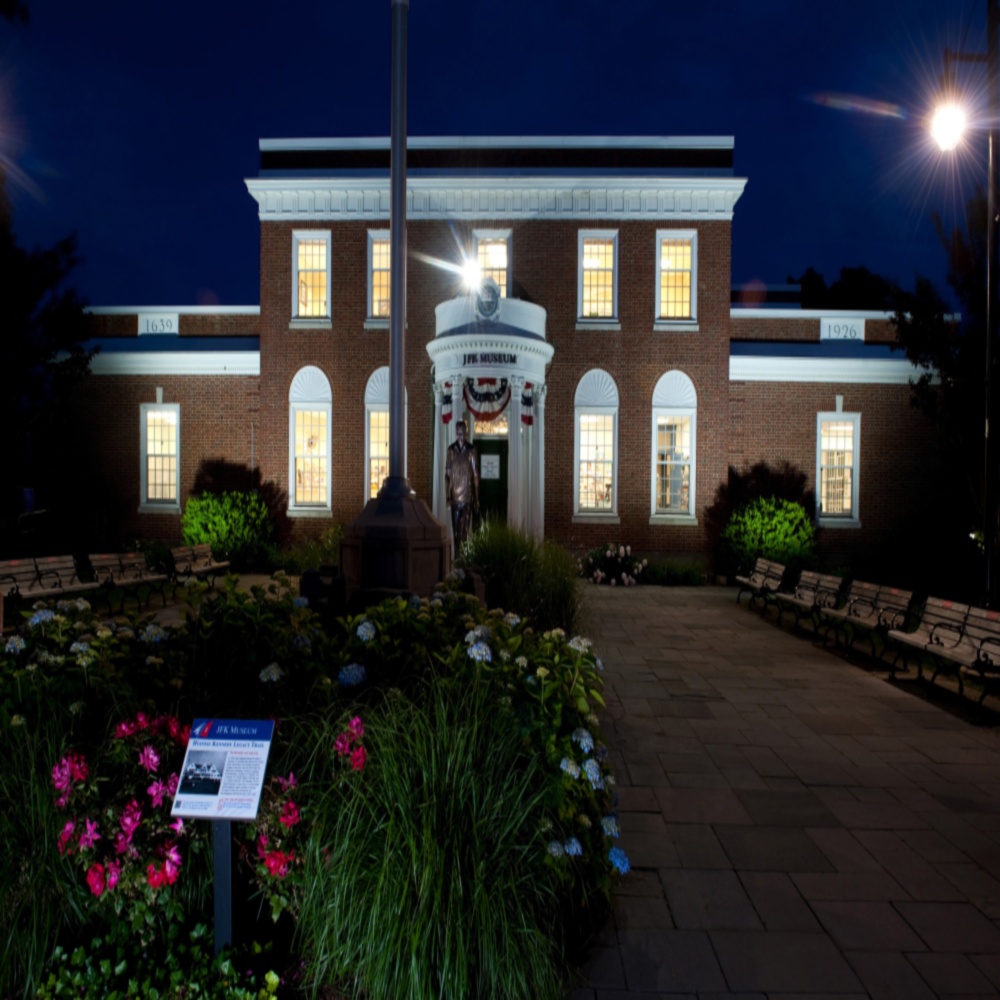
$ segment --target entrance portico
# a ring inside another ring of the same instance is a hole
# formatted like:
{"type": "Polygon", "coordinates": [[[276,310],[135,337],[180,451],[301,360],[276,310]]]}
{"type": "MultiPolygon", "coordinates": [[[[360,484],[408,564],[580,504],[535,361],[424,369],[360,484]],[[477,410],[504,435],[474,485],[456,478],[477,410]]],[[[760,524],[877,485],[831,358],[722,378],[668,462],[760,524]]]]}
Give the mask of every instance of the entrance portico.
{"type": "Polygon", "coordinates": [[[465,409],[487,421],[506,413],[508,430],[507,523],[540,539],[544,536],[544,434],[545,370],[555,350],[546,340],[546,311],[542,307],[515,299],[501,298],[490,281],[479,291],[437,305],[435,340],[425,346],[432,362],[435,399],[432,510],[441,521],[449,524],[445,486],[445,452],[455,436],[453,428],[465,409]]]}

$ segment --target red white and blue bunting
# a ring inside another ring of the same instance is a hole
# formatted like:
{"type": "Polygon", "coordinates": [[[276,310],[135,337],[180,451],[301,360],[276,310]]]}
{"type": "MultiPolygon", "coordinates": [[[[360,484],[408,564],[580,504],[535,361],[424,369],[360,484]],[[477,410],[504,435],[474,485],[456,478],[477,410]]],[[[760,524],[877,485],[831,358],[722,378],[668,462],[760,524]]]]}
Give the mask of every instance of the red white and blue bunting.
{"type": "Polygon", "coordinates": [[[442,423],[447,424],[451,422],[453,415],[453,403],[452,386],[451,382],[445,382],[442,397],[442,423]]]}
{"type": "Polygon", "coordinates": [[[481,379],[466,379],[463,394],[469,412],[478,420],[487,421],[495,420],[505,409],[510,401],[511,391],[507,379],[485,378],[481,379]]]}
{"type": "Polygon", "coordinates": [[[526,382],[522,393],[521,402],[521,420],[523,424],[529,426],[533,425],[533,383],[526,382]]]}

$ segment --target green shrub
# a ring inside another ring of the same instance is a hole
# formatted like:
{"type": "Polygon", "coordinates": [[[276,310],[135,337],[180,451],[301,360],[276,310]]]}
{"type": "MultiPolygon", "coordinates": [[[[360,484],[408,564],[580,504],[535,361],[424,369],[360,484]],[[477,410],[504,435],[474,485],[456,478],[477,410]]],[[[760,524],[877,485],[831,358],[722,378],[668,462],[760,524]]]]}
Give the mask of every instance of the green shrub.
{"type": "Polygon", "coordinates": [[[613,586],[632,586],[645,581],[644,572],[648,562],[632,554],[631,546],[619,544],[610,543],[591,550],[578,564],[579,574],[593,583],[598,584],[604,583],[613,586]]]}
{"type": "Polygon", "coordinates": [[[181,520],[182,537],[186,544],[210,544],[215,554],[229,560],[236,571],[270,569],[275,561],[274,540],[274,525],[268,508],[259,493],[245,491],[230,491],[219,494],[208,492],[188,498],[181,520]]]}
{"type": "Polygon", "coordinates": [[[457,561],[460,565],[480,571],[485,576],[487,604],[531,618],[532,624],[541,629],[559,628],[573,632],[579,604],[574,582],[577,575],[576,561],[552,540],[540,543],[530,536],[504,523],[487,519],[479,530],[472,532],[462,547],[457,561]]]}
{"type": "Polygon", "coordinates": [[[815,554],[815,529],[804,507],[798,503],[771,497],[757,499],[736,510],[730,517],[722,536],[740,565],[749,567],[759,557],[776,561],[787,566],[798,567],[812,560],[815,554]]]}
{"type": "Polygon", "coordinates": [[[339,566],[341,531],[339,524],[325,530],[318,539],[306,539],[295,543],[281,554],[280,559],[281,567],[289,574],[300,575],[307,570],[317,570],[324,566],[339,566]]]}
{"type": "Polygon", "coordinates": [[[704,567],[696,561],[671,561],[661,562],[653,560],[643,569],[642,582],[648,585],[671,586],[697,586],[706,584],[706,572],[704,567]]]}

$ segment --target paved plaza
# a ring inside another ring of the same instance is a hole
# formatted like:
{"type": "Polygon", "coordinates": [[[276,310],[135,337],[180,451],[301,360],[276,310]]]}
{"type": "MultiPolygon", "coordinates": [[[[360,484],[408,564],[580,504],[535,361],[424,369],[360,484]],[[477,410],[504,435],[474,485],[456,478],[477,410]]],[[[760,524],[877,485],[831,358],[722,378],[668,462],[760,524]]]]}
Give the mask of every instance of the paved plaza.
{"type": "Polygon", "coordinates": [[[614,917],[594,944],[585,970],[590,983],[572,992],[573,1000],[776,998],[919,1000],[936,997],[998,997],[1000,986],[1000,730],[974,725],[860,667],[734,602],[736,590],[724,588],[586,588],[582,627],[605,662],[607,708],[602,721],[619,785],[621,841],[634,867],[614,891],[614,917]]]}

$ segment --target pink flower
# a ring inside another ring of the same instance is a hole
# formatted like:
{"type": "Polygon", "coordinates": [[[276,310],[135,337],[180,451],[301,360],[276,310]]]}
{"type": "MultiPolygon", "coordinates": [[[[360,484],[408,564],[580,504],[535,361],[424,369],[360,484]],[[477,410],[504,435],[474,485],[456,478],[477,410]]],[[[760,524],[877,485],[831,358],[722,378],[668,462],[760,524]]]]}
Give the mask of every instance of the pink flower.
{"type": "Polygon", "coordinates": [[[190,724],[185,724],[179,731],[177,738],[177,743],[182,747],[186,747],[189,741],[190,737],[191,728],[190,724]]]}
{"type": "Polygon", "coordinates": [[[60,792],[67,793],[71,790],[73,783],[85,781],[90,773],[85,759],[79,754],[75,752],[70,752],[52,768],[52,779],[54,787],[60,792]]]}
{"type": "Polygon", "coordinates": [[[130,720],[125,720],[127,721],[120,722],[116,728],[115,735],[115,739],[122,739],[132,735],[137,731],[137,726],[130,720]]]}
{"type": "Polygon", "coordinates": [[[172,773],[167,780],[165,788],[165,793],[169,798],[173,798],[176,794],[179,778],[177,773],[172,773]]]}
{"type": "Polygon", "coordinates": [[[98,830],[98,824],[92,821],[88,818],[84,818],[85,827],[79,838],[79,849],[84,850],[93,847],[97,840],[101,839],[98,830]]]}
{"type": "Polygon", "coordinates": [[[149,772],[155,772],[159,765],[161,759],[152,745],[147,744],[141,751],[139,755],[139,764],[149,772]]]}
{"type": "Polygon", "coordinates": [[[348,730],[355,739],[361,739],[364,735],[364,727],[360,717],[353,717],[348,724],[348,730]]]}
{"type": "Polygon", "coordinates": [[[142,814],[141,808],[134,798],[124,809],[119,821],[122,830],[126,838],[126,842],[130,842],[135,831],[140,823],[142,814]]]}
{"type": "Polygon", "coordinates": [[[171,829],[178,833],[182,832],[184,826],[183,819],[179,817],[177,817],[174,822],[169,825],[171,829]]]}
{"type": "Polygon", "coordinates": [[[164,795],[166,791],[166,787],[161,781],[156,781],[147,788],[147,792],[152,799],[152,803],[154,807],[158,807],[162,804],[164,795]]]}
{"type": "Polygon", "coordinates": [[[73,853],[69,850],[68,845],[73,835],[77,822],[73,820],[66,823],[63,829],[57,839],[57,847],[60,855],[67,853],[73,853]]]}
{"type": "Polygon", "coordinates": [[[283,807],[279,822],[289,828],[297,824],[300,820],[300,816],[298,808],[294,802],[288,800],[283,807]]]}
{"type": "Polygon", "coordinates": [[[290,772],[287,778],[276,776],[276,781],[282,792],[286,791],[297,786],[297,781],[293,773],[290,772]]]}
{"type": "Polygon", "coordinates": [[[68,757],[72,778],[74,782],[82,782],[86,780],[89,774],[88,766],[83,756],[75,752],[71,752],[68,757]]]}
{"type": "Polygon", "coordinates": [[[151,863],[147,867],[147,882],[150,887],[154,889],[160,888],[167,884],[168,880],[166,872],[162,866],[158,868],[156,865],[151,863]]]}
{"type": "Polygon", "coordinates": [[[350,752],[351,744],[351,736],[346,732],[342,732],[336,739],[334,745],[334,749],[339,755],[344,756],[350,752]]]}
{"type": "Polygon", "coordinates": [[[285,853],[280,851],[273,851],[267,853],[264,858],[265,865],[269,874],[275,877],[284,878],[288,873],[289,868],[294,856],[294,852],[285,853]]]}
{"type": "Polygon", "coordinates": [[[103,865],[99,863],[94,863],[87,872],[86,879],[87,883],[92,893],[96,896],[101,896],[105,890],[106,884],[105,870],[103,865]]]}
{"type": "Polygon", "coordinates": [[[182,863],[182,859],[175,845],[170,845],[166,852],[164,864],[163,868],[168,884],[174,884],[177,878],[182,863]]]}
{"type": "Polygon", "coordinates": [[[109,891],[117,885],[119,879],[121,868],[120,862],[116,861],[110,861],[106,867],[106,886],[109,891]]]}
{"type": "Polygon", "coordinates": [[[150,721],[145,713],[139,711],[135,718],[135,724],[138,729],[145,729],[149,727],[150,721]]]}
{"type": "Polygon", "coordinates": [[[266,848],[269,841],[265,835],[261,834],[257,843],[257,852],[259,857],[263,859],[266,855],[266,848]]]}
{"type": "Polygon", "coordinates": [[[356,771],[363,770],[368,758],[367,750],[363,746],[359,746],[351,753],[350,760],[352,769],[356,771]]]}

